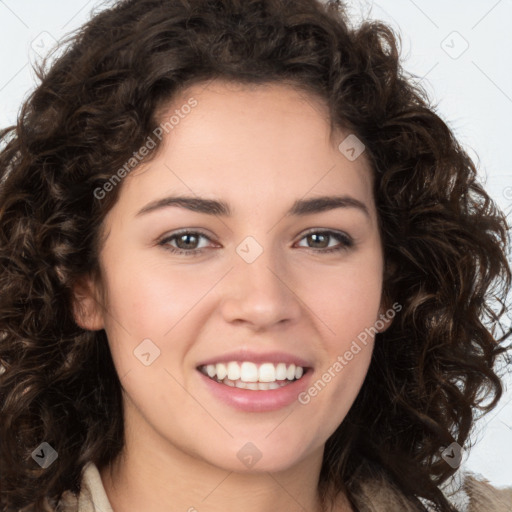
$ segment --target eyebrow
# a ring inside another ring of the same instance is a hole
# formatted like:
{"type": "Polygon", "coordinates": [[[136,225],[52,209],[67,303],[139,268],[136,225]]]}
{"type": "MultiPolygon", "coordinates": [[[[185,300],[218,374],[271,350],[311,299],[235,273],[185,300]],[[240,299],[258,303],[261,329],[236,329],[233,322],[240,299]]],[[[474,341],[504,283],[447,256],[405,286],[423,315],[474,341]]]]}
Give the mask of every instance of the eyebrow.
{"type": "MultiPolygon", "coordinates": [[[[188,209],[194,212],[229,217],[232,215],[232,211],[228,203],[221,201],[197,197],[187,196],[169,196],[149,203],[136,213],[136,217],[160,209],[172,206],[176,206],[188,209]]],[[[341,196],[322,196],[314,198],[296,200],[285,216],[304,216],[322,212],[338,208],[354,208],[364,213],[369,219],[371,218],[368,207],[361,201],[348,195],[341,196]]]]}

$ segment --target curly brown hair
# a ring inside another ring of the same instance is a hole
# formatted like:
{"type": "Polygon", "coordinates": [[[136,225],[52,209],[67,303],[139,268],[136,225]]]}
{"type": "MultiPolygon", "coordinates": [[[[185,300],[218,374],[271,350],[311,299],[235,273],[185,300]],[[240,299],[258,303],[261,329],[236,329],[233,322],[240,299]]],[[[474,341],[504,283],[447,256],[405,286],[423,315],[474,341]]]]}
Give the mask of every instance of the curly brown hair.
{"type": "MultiPolygon", "coordinates": [[[[326,443],[319,488],[326,498],[328,486],[346,490],[351,503],[357,508],[363,479],[379,477],[393,483],[421,511],[425,499],[439,512],[454,510],[439,486],[457,471],[440,458],[441,449],[453,442],[467,447],[477,411],[493,410],[503,393],[496,360],[508,355],[507,334],[501,325],[512,275],[506,257],[507,219],[479,184],[475,165],[429,103],[426,92],[406,76],[399,63],[399,36],[383,22],[365,21],[352,28],[343,3],[312,0],[123,0],[100,12],[62,44],[66,51],[37,70],[39,85],[23,105],[16,126],[1,130],[0,177],[0,365],[0,437],[1,509],[54,510],[64,491],[79,492],[81,470],[89,460],[101,468],[120,453],[124,443],[122,393],[104,330],[88,332],[76,325],[71,305],[73,287],[83,275],[99,275],[98,256],[101,249],[103,218],[116,202],[122,183],[99,200],[94,191],[103,186],[159,126],[158,113],[180,89],[216,78],[254,84],[283,81],[322,98],[329,109],[331,127],[347,128],[363,142],[375,177],[374,192],[386,264],[384,287],[386,296],[404,306],[390,327],[377,335],[368,375],[346,418],[326,443]],[[43,440],[58,452],[58,462],[42,470],[30,455],[43,440]]],[[[144,160],[149,161],[159,150],[158,144],[144,160]]]]}

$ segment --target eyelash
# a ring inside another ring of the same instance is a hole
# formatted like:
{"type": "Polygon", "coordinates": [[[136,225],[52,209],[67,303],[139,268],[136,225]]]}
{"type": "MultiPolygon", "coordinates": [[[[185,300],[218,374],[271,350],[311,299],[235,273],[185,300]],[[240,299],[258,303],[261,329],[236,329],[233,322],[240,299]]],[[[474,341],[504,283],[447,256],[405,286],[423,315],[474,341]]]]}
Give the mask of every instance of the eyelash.
{"type": "MultiPolygon", "coordinates": [[[[310,250],[324,254],[346,251],[354,246],[354,242],[351,237],[345,234],[327,230],[314,230],[304,234],[301,240],[312,234],[328,235],[338,240],[341,244],[341,245],[325,249],[321,249],[309,248],[310,250]]],[[[160,246],[174,254],[192,257],[202,254],[205,248],[197,249],[185,250],[170,246],[168,242],[184,235],[199,235],[211,241],[211,239],[205,234],[199,231],[184,230],[175,233],[161,240],[158,244],[160,246]]]]}

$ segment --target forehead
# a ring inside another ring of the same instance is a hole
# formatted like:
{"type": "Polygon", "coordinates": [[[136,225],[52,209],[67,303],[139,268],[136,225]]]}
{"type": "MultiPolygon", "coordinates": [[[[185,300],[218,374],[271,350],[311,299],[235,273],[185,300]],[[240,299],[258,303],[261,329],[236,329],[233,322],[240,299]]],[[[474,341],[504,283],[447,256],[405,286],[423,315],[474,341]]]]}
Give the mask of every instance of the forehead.
{"type": "MultiPolygon", "coordinates": [[[[242,140],[252,136],[252,143],[260,141],[264,142],[273,134],[279,135],[279,139],[274,141],[274,147],[282,147],[290,142],[285,135],[290,134],[298,141],[300,136],[309,139],[313,145],[319,138],[334,135],[339,139],[340,133],[331,134],[329,129],[330,113],[325,100],[317,94],[305,90],[298,85],[285,82],[272,82],[260,84],[244,84],[221,79],[195,84],[176,94],[171,101],[161,106],[158,111],[157,118],[163,124],[188,104],[192,97],[197,103],[192,112],[181,119],[180,125],[202,125],[203,130],[211,128],[212,135],[222,130],[225,136],[229,131],[230,140],[235,140],[236,135],[242,140]]],[[[171,140],[186,133],[184,129],[177,130],[173,128],[171,140]]]]}
{"type": "Polygon", "coordinates": [[[317,97],[288,84],[280,83],[249,85],[216,80],[195,85],[177,94],[159,113],[160,127],[166,127],[157,157],[147,164],[142,164],[129,175],[126,191],[137,200],[165,191],[187,192],[202,195],[231,195],[233,202],[251,197],[260,201],[279,202],[295,200],[299,196],[331,193],[335,190],[355,194],[362,200],[371,201],[371,171],[364,154],[351,162],[337,147],[349,134],[339,130],[331,135],[327,106],[317,97]]]}

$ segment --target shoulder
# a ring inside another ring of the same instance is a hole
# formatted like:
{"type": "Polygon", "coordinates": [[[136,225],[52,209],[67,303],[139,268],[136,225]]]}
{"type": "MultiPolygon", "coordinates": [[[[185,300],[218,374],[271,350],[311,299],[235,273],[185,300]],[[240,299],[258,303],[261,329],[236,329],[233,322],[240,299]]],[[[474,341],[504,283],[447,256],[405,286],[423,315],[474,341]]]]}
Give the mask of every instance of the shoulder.
{"type": "MultiPolygon", "coordinates": [[[[440,489],[457,512],[512,512],[512,486],[503,488],[494,487],[490,482],[481,476],[471,472],[460,470],[450,480],[442,485],[440,489]]],[[[425,512],[434,512],[433,504],[421,498],[415,503],[410,502],[392,482],[380,476],[376,475],[373,479],[360,482],[355,496],[360,512],[395,512],[399,510],[403,512],[417,512],[421,510],[425,512]]]]}
{"type": "Polygon", "coordinates": [[[80,488],[80,492],[78,496],[68,491],[63,494],[58,510],[64,512],[114,512],[109,501],[101,479],[100,473],[97,466],[93,462],[89,462],[83,468],[80,488]]]}
{"type": "Polygon", "coordinates": [[[512,486],[501,488],[495,487],[490,484],[488,480],[478,478],[471,474],[467,474],[464,480],[464,488],[469,498],[469,505],[468,512],[484,511],[497,512],[512,512],[512,486]]]}
{"type": "MultiPolygon", "coordinates": [[[[512,512],[512,486],[501,488],[492,486],[488,480],[471,472],[459,472],[440,488],[459,512],[512,512]]],[[[63,512],[73,511],[86,512],[113,512],[100,476],[99,470],[94,463],[90,462],[82,470],[82,476],[80,494],[76,496],[69,492],[65,493],[61,501],[59,510],[63,512]]],[[[407,501],[397,488],[380,478],[362,483],[359,490],[357,503],[367,512],[379,512],[388,511],[415,512],[419,509],[407,501]]],[[[427,504],[423,503],[427,511],[431,511],[427,504]]]]}
{"type": "Polygon", "coordinates": [[[507,487],[495,487],[486,479],[482,475],[474,473],[470,471],[464,471],[455,475],[442,489],[447,498],[462,512],[512,512],[512,485],[507,487]]]}

